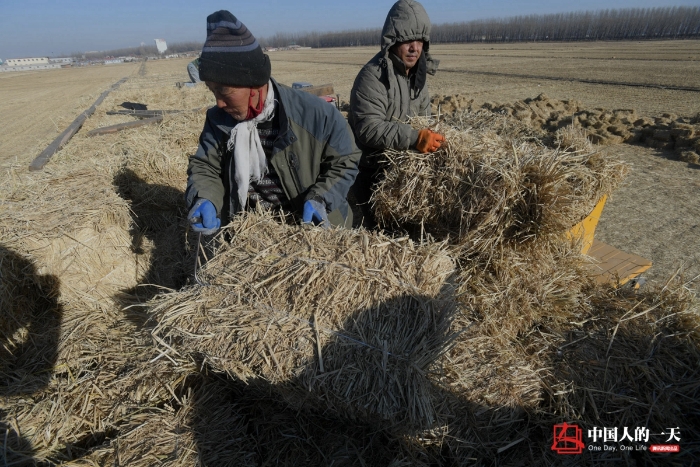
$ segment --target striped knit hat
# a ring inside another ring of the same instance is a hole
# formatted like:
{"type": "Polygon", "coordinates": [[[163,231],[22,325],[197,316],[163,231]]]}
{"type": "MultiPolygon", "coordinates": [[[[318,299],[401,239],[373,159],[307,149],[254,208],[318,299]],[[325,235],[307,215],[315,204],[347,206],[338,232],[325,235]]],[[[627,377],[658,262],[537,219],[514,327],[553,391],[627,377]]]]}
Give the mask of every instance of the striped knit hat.
{"type": "Polygon", "coordinates": [[[199,73],[201,81],[209,81],[232,86],[261,87],[269,81],[271,73],[271,64],[268,56],[264,54],[258,42],[245,25],[229,12],[224,9],[207,16],[207,38],[202,50],[199,67],[199,73]]]}

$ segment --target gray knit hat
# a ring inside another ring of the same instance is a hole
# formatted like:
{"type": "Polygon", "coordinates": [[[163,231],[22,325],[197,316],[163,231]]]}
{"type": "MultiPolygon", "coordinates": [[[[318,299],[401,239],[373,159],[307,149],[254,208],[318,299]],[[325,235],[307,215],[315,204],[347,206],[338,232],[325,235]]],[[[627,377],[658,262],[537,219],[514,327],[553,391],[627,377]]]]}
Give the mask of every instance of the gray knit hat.
{"type": "Polygon", "coordinates": [[[207,16],[207,38],[202,50],[199,67],[200,80],[209,81],[232,86],[260,87],[269,81],[271,73],[271,66],[269,58],[263,51],[258,42],[245,25],[229,12],[223,9],[207,16]]]}

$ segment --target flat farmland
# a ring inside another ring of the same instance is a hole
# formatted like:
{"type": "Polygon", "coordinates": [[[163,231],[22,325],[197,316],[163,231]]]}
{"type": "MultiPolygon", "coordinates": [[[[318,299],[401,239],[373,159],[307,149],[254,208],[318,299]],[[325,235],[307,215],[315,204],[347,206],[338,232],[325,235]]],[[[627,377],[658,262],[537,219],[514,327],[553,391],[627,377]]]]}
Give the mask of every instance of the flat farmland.
{"type": "Polygon", "coordinates": [[[100,94],[122,78],[133,75],[139,68],[138,64],[131,63],[117,66],[96,66],[35,71],[0,73],[0,164],[6,161],[16,160],[26,162],[27,158],[36,156],[82,112],[90,107],[100,94]]]}
{"type": "MultiPolygon", "coordinates": [[[[554,100],[576,99],[586,108],[634,109],[638,115],[654,117],[669,113],[680,116],[693,116],[700,112],[700,41],[651,41],[645,42],[554,43],[433,45],[430,53],[441,62],[437,75],[428,79],[431,94],[452,95],[459,94],[474,100],[475,108],[486,102],[508,103],[545,94],[554,100]]],[[[660,281],[669,276],[682,261],[687,265],[689,275],[700,274],[700,173],[698,165],[673,160],[673,152],[622,144],[607,147],[606,151],[620,157],[633,167],[626,182],[607,203],[596,237],[621,249],[651,259],[655,264],[647,275],[651,280],[660,281]]],[[[140,83],[159,84],[166,92],[179,93],[174,82],[187,80],[187,58],[131,64],[0,74],[0,167],[25,167],[59,134],[106,89],[121,78],[130,77],[124,85],[137,92],[140,83]]],[[[358,71],[379,49],[373,47],[270,52],[273,75],[280,82],[308,81],[315,84],[332,83],[341,101],[348,101],[353,81],[358,71]]]]}
{"type": "MultiPolygon", "coordinates": [[[[431,46],[431,54],[440,61],[438,73],[428,81],[432,94],[463,94],[474,99],[477,105],[487,102],[510,102],[544,93],[554,99],[577,99],[587,107],[622,108],[634,108],[640,115],[654,115],[669,111],[681,115],[695,115],[700,101],[700,41],[664,41],[658,42],[551,43],[440,45],[431,46]]],[[[273,74],[284,82],[302,80],[314,82],[325,81],[333,82],[342,99],[348,99],[353,80],[359,68],[377,52],[377,48],[347,48],[272,52],[273,74]]]]}

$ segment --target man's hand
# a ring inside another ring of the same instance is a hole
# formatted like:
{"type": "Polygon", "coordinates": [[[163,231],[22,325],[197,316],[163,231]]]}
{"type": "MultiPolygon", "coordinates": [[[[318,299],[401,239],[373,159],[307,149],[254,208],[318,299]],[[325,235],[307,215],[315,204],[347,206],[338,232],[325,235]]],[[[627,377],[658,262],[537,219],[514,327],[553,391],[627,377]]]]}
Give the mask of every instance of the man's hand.
{"type": "Polygon", "coordinates": [[[220,227],[220,220],[217,216],[216,209],[211,201],[202,198],[197,200],[191,209],[188,215],[188,220],[192,228],[195,232],[199,232],[205,235],[213,235],[220,227]]]}
{"type": "Polygon", "coordinates": [[[320,225],[326,229],[330,227],[330,223],[327,216],[325,204],[314,199],[306,201],[303,207],[302,223],[312,223],[315,225],[320,225]]]}
{"type": "Polygon", "coordinates": [[[422,153],[434,152],[440,148],[442,144],[445,140],[444,136],[429,129],[426,128],[419,131],[418,138],[416,144],[416,149],[422,153]]]}

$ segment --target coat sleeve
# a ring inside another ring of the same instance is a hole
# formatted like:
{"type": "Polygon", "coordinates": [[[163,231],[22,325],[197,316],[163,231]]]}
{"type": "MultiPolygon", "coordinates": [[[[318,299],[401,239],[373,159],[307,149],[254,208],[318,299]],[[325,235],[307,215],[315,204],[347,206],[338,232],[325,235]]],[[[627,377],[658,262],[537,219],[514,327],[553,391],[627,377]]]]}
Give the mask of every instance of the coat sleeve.
{"type": "Polygon", "coordinates": [[[329,212],[340,209],[343,217],[347,216],[348,205],[346,200],[350,187],[353,185],[358,172],[358,166],[361,154],[354,141],[350,127],[340,112],[329,106],[325,120],[324,140],[319,173],[314,184],[310,187],[306,195],[305,201],[319,196],[324,201],[329,212]]]}
{"type": "Polygon", "coordinates": [[[210,117],[211,110],[207,115],[204,127],[199,139],[199,145],[196,152],[189,160],[188,171],[188,181],[185,196],[188,209],[193,205],[197,198],[209,199],[217,209],[217,213],[221,214],[224,202],[225,190],[222,179],[222,159],[223,149],[217,137],[218,132],[210,117]]]}
{"type": "Polygon", "coordinates": [[[387,85],[381,82],[377,75],[383,73],[383,70],[374,70],[369,66],[365,66],[360,72],[357,77],[351,93],[351,110],[353,117],[353,130],[355,137],[360,144],[367,147],[379,149],[391,148],[400,150],[407,149],[414,143],[417,137],[417,132],[408,124],[397,121],[387,121],[387,115],[390,107],[387,85]]]}

